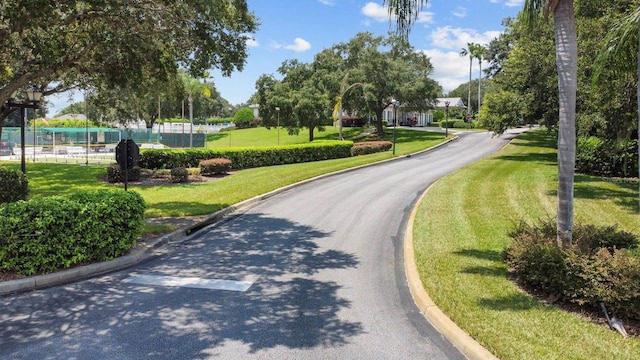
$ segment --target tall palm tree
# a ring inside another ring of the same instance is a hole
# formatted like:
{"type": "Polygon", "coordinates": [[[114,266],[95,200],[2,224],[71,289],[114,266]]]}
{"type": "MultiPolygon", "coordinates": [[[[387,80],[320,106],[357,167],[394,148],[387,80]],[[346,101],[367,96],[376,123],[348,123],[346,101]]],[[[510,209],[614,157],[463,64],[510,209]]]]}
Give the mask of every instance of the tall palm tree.
{"type": "Polygon", "coordinates": [[[471,50],[471,56],[477,59],[479,66],[478,89],[478,104],[477,111],[481,110],[480,109],[481,103],[481,93],[482,71],[482,62],[483,58],[487,55],[487,49],[485,45],[479,44],[468,44],[473,47],[469,50],[471,50]]]}
{"type": "Polygon", "coordinates": [[[206,75],[205,78],[205,82],[201,84],[200,80],[194,78],[185,73],[181,73],[184,88],[187,93],[188,97],[189,113],[190,127],[189,140],[189,148],[193,147],[193,98],[194,94],[199,93],[208,98],[211,96],[211,90],[209,86],[206,82],[206,75]]]}
{"type": "MultiPolygon", "coordinates": [[[[616,71],[631,71],[634,66],[637,73],[637,79],[640,80],[640,6],[628,15],[624,17],[612,27],[605,38],[604,45],[596,60],[594,70],[594,78],[597,79],[607,65],[611,65],[616,71]]],[[[638,115],[637,133],[638,135],[638,152],[640,153],[640,105],[637,111],[638,115]]],[[[637,102],[640,104],[640,86],[637,86],[637,102]]],[[[639,179],[640,177],[640,156],[638,158],[639,179]]],[[[640,211],[640,182],[639,184],[639,213],[640,211]]]]}
{"type": "Polygon", "coordinates": [[[466,48],[462,48],[460,54],[460,56],[469,56],[470,65],[469,70],[468,96],[467,101],[467,114],[471,114],[471,91],[472,73],[473,51],[474,47],[475,49],[476,44],[472,43],[468,43],[466,48]]]}
{"type": "Polygon", "coordinates": [[[574,196],[574,177],[576,150],[576,130],[575,123],[576,113],[577,67],[578,52],[577,47],[577,34],[573,0],[525,0],[524,9],[525,21],[532,25],[539,21],[541,9],[547,20],[549,13],[553,13],[554,28],[556,48],[556,61],[558,76],[559,104],[558,160],[558,189],[557,240],[559,247],[572,243],[574,196]]]}

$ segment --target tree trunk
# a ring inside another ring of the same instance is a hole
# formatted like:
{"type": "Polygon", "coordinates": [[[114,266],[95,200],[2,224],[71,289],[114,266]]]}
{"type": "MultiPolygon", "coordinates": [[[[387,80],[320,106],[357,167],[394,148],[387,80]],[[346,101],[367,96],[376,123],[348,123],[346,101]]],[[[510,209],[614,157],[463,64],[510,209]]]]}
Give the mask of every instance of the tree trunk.
{"type": "Polygon", "coordinates": [[[481,104],[481,89],[482,73],[482,69],[481,64],[482,60],[481,57],[477,60],[479,60],[479,69],[478,88],[478,105],[477,112],[479,112],[481,104]]]}
{"type": "Polygon", "coordinates": [[[558,75],[559,97],[559,123],[558,146],[558,193],[557,235],[558,246],[572,244],[574,185],[574,179],[576,148],[576,133],[575,126],[577,79],[577,36],[573,0],[560,0],[553,16],[555,28],[556,48],[556,56],[558,75]]]}
{"type": "MultiPolygon", "coordinates": [[[[638,115],[637,134],[638,158],[638,176],[640,180],[640,104],[638,105],[638,115]]],[[[639,26],[638,38],[639,44],[638,42],[637,66],[637,79],[640,79],[640,28],[639,26]]],[[[637,98],[638,104],[640,103],[640,86],[637,86],[637,98]]],[[[640,181],[639,182],[639,186],[638,211],[640,215],[640,181]]]]}
{"type": "MultiPolygon", "coordinates": [[[[471,112],[471,97],[472,69],[472,61],[473,59],[470,52],[469,56],[470,58],[470,64],[469,79],[468,94],[468,98],[467,113],[470,114],[471,112]]],[[[471,49],[468,50],[471,51],[471,49]]]]}

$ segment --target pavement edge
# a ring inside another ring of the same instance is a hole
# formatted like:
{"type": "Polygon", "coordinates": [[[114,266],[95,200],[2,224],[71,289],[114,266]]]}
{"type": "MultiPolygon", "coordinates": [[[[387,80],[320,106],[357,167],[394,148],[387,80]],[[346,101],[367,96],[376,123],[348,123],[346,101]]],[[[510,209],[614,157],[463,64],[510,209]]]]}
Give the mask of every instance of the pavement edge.
{"type": "Polygon", "coordinates": [[[418,209],[424,198],[436,181],[424,191],[411,212],[405,232],[404,245],[404,257],[405,271],[409,288],[414,301],[427,321],[448,340],[469,360],[500,360],[490,352],[453,322],[432,300],[424,288],[417,269],[413,243],[413,226],[418,209]]]}

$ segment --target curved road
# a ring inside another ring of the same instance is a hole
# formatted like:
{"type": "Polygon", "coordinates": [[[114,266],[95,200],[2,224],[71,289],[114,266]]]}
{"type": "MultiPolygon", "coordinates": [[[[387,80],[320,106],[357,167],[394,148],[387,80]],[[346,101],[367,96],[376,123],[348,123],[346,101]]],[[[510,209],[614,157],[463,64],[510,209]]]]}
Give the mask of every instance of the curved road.
{"type": "Polygon", "coordinates": [[[441,176],[501,149],[514,134],[493,138],[487,133],[465,133],[457,140],[425,153],[320,179],[287,191],[233,214],[222,221],[162,249],[164,255],[123,271],[63,286],[0,298],[0,359],[410,359],[464,359],[462,355],[424,319],[411,298],[404,273],[402,243],[409,213],[424,190],[441,176]]]}

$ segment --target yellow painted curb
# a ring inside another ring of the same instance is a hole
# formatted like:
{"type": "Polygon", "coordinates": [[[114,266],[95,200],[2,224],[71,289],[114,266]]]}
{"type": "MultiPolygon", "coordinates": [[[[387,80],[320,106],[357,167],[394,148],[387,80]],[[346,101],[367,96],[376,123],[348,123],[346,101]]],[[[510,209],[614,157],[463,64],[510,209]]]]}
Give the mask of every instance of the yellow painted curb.
{"type": "Polygon", "coordinates": [[[413,226],[418,208],[432,185],[423,192],[423,193],[413,209],[408,221],[404,242],[404,255],[405,271],[410,291],[415,302],[423,315],[431,325],[453,344],[467,359],[474,360],[495,360],[499,359],[496,357],[460,328],[444,314],[432,300],[424,288],[420,279],[416,264],[413,242],[413,226]]]}

